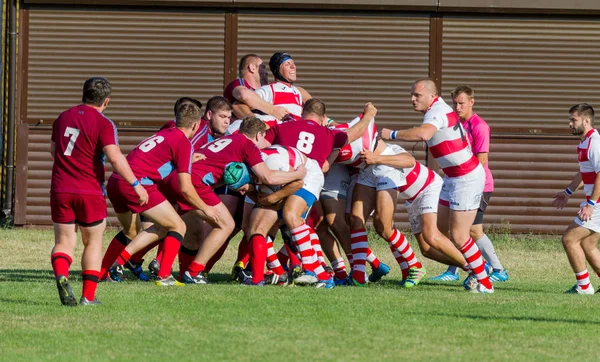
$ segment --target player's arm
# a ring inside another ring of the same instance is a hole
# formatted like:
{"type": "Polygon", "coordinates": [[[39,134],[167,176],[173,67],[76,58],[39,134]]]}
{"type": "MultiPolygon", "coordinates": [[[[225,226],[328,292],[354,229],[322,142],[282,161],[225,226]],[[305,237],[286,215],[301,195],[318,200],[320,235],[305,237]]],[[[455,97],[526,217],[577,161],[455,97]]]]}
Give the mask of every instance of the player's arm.
{"type": "Polygon", "coordinates": [[[55,151],[55,142],[53,141],[51,141],[50,148],[50,153],[52,158],[54,159],[55,151]]]}
{"type": "Polygon", "coordinates": [[[251,116],[254,114],[253,113],[249,107],[245,104],[237,102],[236,101],[233,105],[232,103],[233,114],[239,119],[243,119],[247,117],[247,116],[251,116]]]}
{"type": "Polygon", "coordinates": [[[307,101],[312,98],[312,97],[308,91],[307,91],[302,87],[296,87],[300,93],[302,98],[303,104],[307,101]]]}
{"type": "MultiPolygon", "coordinates": [[[[580,171],[578,171],[573,177],[571,181],[564,191],[560,191],[554,196],[554,200],[552,201],[552,205],[556,207],[557,209],[561,209],[565,207],[571,195],[580,188],[583,184],[580,171]]],[[[595,185],[594,190],[599,189],[595,185]]],[[[598,177],[596,180],[598,181],[598,177]]]]}
{"type": "Polygon", "coordinates": [[[361,137],[367,129],[368,125],[375,116],[377,112],[377,110],[373,104],[369,102],[365,106],[362,117],[358,123],[351,127],[347,129],[346,133],[348,137],[347,143],[350,143],[355,140],[361,137]]]}
{"type": "Polygon", "coordinates": [[[371,165],[384,165],[396,168],[409,168],[414,166],[416,161],[415,161],[414,157],[407,152],[403,152],[395,155],[379,155],[369,150],[363,150],[360,157],[366,164],[371,165]]]}
{"type": "Polygon", "coordinates": [[[339,154],[340,150],[338,149],[334,149],[330,154],[323,165],[322,170],[323,173],[327,173],[329,170],[331,166],[335,161],[339,154]]]}
{"type": "Polygon", "coordinates": [[[220,216],[216,208],[208,206],[199,196],[196,191],[193,185],[191,178],[191,174],[184,172],[179,172],[178,175],[178,179],[180,186],[180,192],[187,202],[206,216],[208,220],[207,221],[214,224],[218,224],[220,216]]]}
{"type": "Polygon", "coordinates": [[[117,173],[127,181],[134,189],[139,198],[138,202],[141,206],[148,202],[148,195],[146,189],[141,184],[131,169],[125,157],[122,153],[119,147],[115,144],[111,144],[103,147],[103,151],[109,161],[117,173]]]}
{"type": "Polygon", "coordinates": [[[264,162],[260,162],[253,166],[252,169],[253,172],[257,177],[261,183],[269,185],[280,185],[289,183],[296,180],[300,180],[304,178],[306,174],[306,169],[303,164],[295,170],[289,172],[277,170],[270,170],[264,162]]]}
{"type": "MultiPolygon", "coordinates": [[[[286,108],[274,105],[266,101],[262,98],[255,92],[247,88],[242,86],[237,86],[233,92],[233,96],[238,100],[246,105],[251,114],[251,109],[259,110],[265,113],[273,116],[280,120],[288,114],[290,113],[286,108]]],[[[238,115],[236,112],[236,116],[238,115]]]]}
{"type": "Polygon", "coordinates": [[[277,191],[271,194],[263,196],[259,196],[258,202],[262,205],[265,206],[273,205],[278,203],[302,188],[305,183],[301,180],[297,180],[287,184],[277,191]]]}
{"type": "Polygon", "coordinates": [[[385,128],[382,129],[381,134],[382,139],[387,140],[392,140],[396,139],[398,140],[418,142],[422,141],[426,141],[432,138],[433,136],[438,130],[434,125],[430,124],[422,124],[422,125],[405,130],[392,131],[392,130],[385,128]]]}
{"type": "Polygon", "coordinates": [[[488,163],[488,153],[486,152],[481,152],[476,155],[477,158],[483,167],[484,166],[488,163]]]}

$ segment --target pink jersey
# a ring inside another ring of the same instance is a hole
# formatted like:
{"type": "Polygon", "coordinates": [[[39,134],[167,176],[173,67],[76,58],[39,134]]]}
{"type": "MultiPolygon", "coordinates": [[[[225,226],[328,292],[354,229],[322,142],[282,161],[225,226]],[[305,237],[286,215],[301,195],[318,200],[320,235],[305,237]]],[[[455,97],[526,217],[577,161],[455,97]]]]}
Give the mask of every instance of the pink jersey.
{"type": "Polygon", "coordinates": [[[588,200],[593,190],[593,189],[597,174],[600,170],[600,135],[596,129],[591,129],[586,135],[584,140],[577,147],[579,166],[582,179],[584,186],[584,192],[588,200]]]}
{"type": "MultiPolygon", "coordinates": [[[[190,141],[193,147],[194,152],[199,152],[200,148],[206,144],[213,141],[215,139],[213,133],[208,124],[208,121],[203,118],[202,117],[199,129],[196,132],[190,141]]],[[[171,121],[166,123],[161,127],[161,130],[169,128],[176,128],[176,120],[171,121]]]]}
{"type": "Polygon", "coordinates": [[[144,140],[133,149],[127,157],[127,159],[133,172],[143,185],[150,185],[158,183],[169,175],[174,170],[178,173],[191,173],[191,165],[193,149],[190,141],[180,129],[174,128],[167,128],[144,140]]]}
{"type": "Polygon", "coordinates": [[[255,89],[250,86],[243,78],[237,78],[228,84],[226,88],[224,89],[223,93],[223,97],[225,98],[232,104],[238,100],[233,96],[233,90],[239,86],[243,86],[250,90],[254,91],[255,89]]]}
{"type": "MultiPolygon", "coordinates": [[[[302,112],[303,104],[302,96],[299,90],[295,86],[280,82],[275,82],[257,89],[256,94],[260,96],[265,101],[276,106],[281,106],[286,108],[289,112],[290,116],[296,120],[300,120],[302,112]]],[[[257,116],[264,121],[272,121],[276,119],[271,116],[257,116]]]]}
{"type": "MultiPolygon", "coordinates": [[[[377,130],[374,118],[369,124],[366,130],[361,137],[346,145],[341,148],[338,156],[334,162],[345,164],[351,167],[362,169],[367,166],[360,158],[360,153],[364,150],[374,151],[376,145],[377,135],[377,130]]],[[[346,130],[359,122],[362,117],[362,114],[348,123],[333,126],[334,129],[341,130],[346,130]]]]}
{"type": "MultiPolygon", "coordinates": [[[[480,153],[489,153],[490,145],[491,131],[489,126],[481,117],[474,113],[469,120],[462,122],[463,127],[466,132],[471,145],[472,151],[476,157],[480,153]]],[[[486,177],[484,192],[492,192],[494,188],[494,182],[492,174],[488,166],[488,162],[483,166],[485,171],[486,177]]]]}
{"type": "Polygon", "coordinates": [[[266,132],[265,139],[272,144],[278,144],[283,146],[294,147],[310,158],[315,160],[321,168],[334,148],[340,148],[347,144],[348,136],[344,131],[332,130],[317,123],[311,120],[300,120],[295,122],[286,122],[273,126],[266,132]]]}
{"type": "Polygon", "coordinates": [[[278,145],[274,145],[261,150],[263,160],[270,170],[291,171],[296,170],[299,166],[306,163],[306,156],[296,149],[292,147],[286,147],[278,145]]]}
{"type": "Polygon", "coordinates": [[[53,124],[51,139],[55,145],[51,184],[51,192],[99,195],[104,195],[104,189],[105,173],[103,148],[109,145],[118,144],[117,130],[113,122],[96,109],[86,105],[78,105],[67,110],[60,114],[53,124]]]}
{"type": "Polygon", "coordinates": [[[466,133],[461,124],[457,115],[450,106],[445,103],[441,97],[436,97],[424,115],[423,124],[430,124],[436,127],[438,131],[426,142],[433,156],[447,177],[451,178],[463,176],[468,174],[477,168],[479,161],[472,153],[466,133]]]}
{"type": "Polygon", "coordinates": [[[244,162],[251,168],[260,163],[263,162],[260,151],[252,141],[242,134],[233,134],[235,135],[225,136],[205,145],[200,149],[200,153],[205,155],[206,159],[195,162],[192,167],[193,182],[196,187],[199,182],[209,186],[215,185],[221,181],[224,171],[225,166],[231,162],[244,162]]]}

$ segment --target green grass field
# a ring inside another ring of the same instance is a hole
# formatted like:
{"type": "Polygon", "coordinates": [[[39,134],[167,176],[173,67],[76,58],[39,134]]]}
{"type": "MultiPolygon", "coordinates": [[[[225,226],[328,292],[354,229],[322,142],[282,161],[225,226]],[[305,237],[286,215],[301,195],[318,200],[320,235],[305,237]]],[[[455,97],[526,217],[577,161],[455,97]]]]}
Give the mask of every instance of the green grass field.
{"type": "MultiPolygon", "coordinates": [[[[374,252],[394,270],[382,282],[363,288],[338,287],[333,290],[276,287],[254,288],[226,283],[238,242],[232,245],[211,276],[221,281],[205,286],[188,286],[181,288],[159,288],[147,283],[100,284],[97,294],[104,306],[68,308],[60,306],[49,261],[53,235],[50,230],[0,230],[0,361],[49,360],[72,361],[101,360],[152,361],[173,360],[282,361],[352,360],[499,361],[599,361],[600,295],[586,296],[561,294],[575,283],[558,237],[492,235],[498,253],[510,274],[510,282],[496,284],[495,295],[478,295],[464,291],[460,283],[440,284],[425,281],[417,288],[406,290],[395,286],[401,275],[386,244],[380,239],[371,242],[374,252]]],[[[71,280],[77,299],[81,294],[80,266],[80,247],[74,259],[71,280]]],[[[444,270],[441,265],[424,260],[430,277],[444,270]]],[[[592,276],[592,284],[599,286],[598,277],[592,276]]]]}

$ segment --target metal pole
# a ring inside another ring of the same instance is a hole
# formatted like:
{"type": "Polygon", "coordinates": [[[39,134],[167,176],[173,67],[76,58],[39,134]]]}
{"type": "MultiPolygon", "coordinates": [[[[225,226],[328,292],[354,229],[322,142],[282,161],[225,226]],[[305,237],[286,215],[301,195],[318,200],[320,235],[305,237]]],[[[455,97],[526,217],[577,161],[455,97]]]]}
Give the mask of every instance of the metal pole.
{"type": "Polygon", "coordinates": [[[16,101],[15,97],[16,91],[16,14],[16,0],[11,0],[9,4],[9,58],[8,81],[8,113],[7,136],[6,183],[6,197],[4,201],[3,210],[5,217],[12,214],[14,186],[14,158],[15,136],[15,109],[16,101]]]}

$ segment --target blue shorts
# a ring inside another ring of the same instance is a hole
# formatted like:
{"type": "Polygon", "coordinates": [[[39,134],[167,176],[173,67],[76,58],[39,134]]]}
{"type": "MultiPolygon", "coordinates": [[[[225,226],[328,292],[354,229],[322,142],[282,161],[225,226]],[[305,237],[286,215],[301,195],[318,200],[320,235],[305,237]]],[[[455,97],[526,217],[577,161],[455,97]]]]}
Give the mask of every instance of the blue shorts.
{"type": "MultiPolygon", "coordinates": [[[[303,188],[292,194],[301,197],[306,203],[308,207],[307,211],[301,215],[302,219],[306,219],[313,205],[316,201],[316,197],[309,191],[303,188]]],[[[281,219],[283,218],[282,209],[281,209],[277,211],[278,218],[281,219]]]]}

